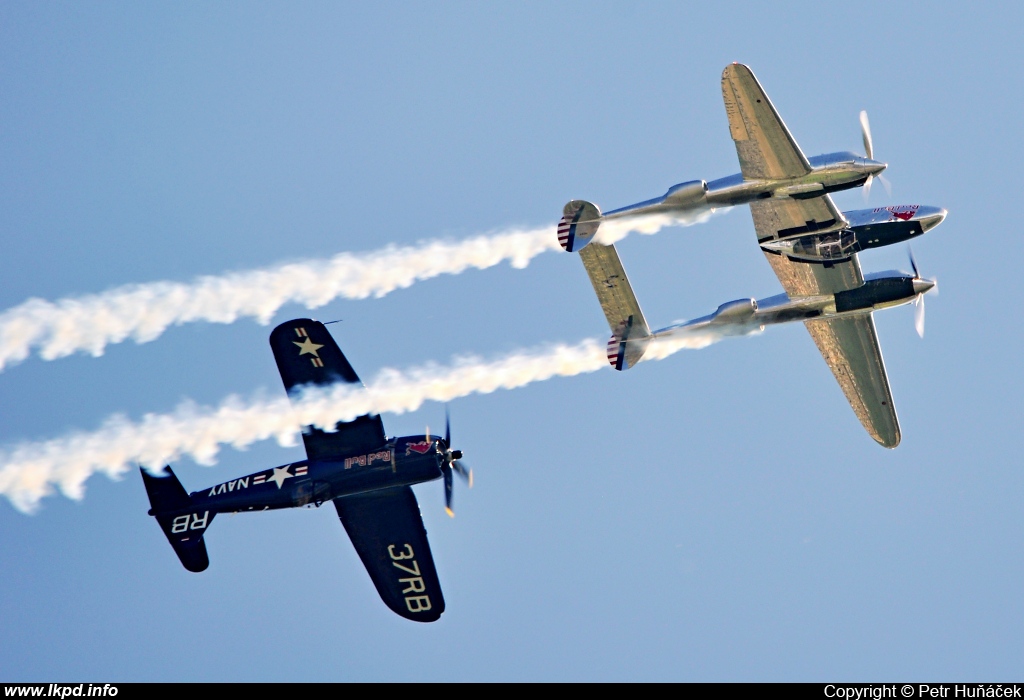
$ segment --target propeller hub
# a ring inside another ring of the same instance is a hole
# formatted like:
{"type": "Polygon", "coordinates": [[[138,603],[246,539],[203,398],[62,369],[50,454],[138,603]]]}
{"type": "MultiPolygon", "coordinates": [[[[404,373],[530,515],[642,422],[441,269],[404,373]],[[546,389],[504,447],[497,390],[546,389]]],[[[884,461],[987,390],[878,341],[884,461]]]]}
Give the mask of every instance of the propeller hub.
{"type": "Polygon", "coordinates": [[[935,287],[935,281],[921,278],[915,278],[912,282],[913,290],[916,296],[926,293],[935,287]]]}
{"type": "Polygon", "coordinates": [[[885,170],[887,169],[887,163],[877,161],[870,159],[865,159],[862,168],[865,173],[870,176],[877,176],[885,170]]]}

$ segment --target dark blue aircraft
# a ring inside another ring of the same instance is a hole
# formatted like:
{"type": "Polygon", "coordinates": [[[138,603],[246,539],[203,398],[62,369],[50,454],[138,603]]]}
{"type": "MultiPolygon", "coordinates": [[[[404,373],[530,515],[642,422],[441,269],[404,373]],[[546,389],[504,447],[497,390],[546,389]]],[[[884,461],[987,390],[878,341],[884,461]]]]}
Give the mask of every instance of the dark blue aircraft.
{"type": "MultiPolygon", "coordinates": [[[[447,512],[451,515],[453,472],[472,483],[472,473],[460,462],[462,451],[451,449],[447,419],[444,439],[429,435],[386,438],[380,415],[365,415],[348,422],[339,422],[331,433],[307,425],[302,434],[308,459],[241,477],[189,494],[168,466],[161,478],[140,470],[152,506],[148,513],[155,517],[186,570],[200,573],[210,565],[203,536],[217,513],[233,513],[333,503],[341,521],[385,604],[401,617],[420,622],[437,621],[444,610],[444,600],[415,495],[410,485],[443,477],[447,512]]],[[[306,385],[328,385],[337,382],[360,383],[357,375],[323,324],[307,318],[285,322],[273,330],[269,339],[284,385],[290,396],[306,385]]]]}

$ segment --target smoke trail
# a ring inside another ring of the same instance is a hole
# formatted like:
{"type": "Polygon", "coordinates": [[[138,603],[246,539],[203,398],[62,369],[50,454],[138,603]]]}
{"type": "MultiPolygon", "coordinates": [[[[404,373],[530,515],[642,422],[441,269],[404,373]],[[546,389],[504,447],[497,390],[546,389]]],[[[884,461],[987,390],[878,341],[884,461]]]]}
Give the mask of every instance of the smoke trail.
{"type": "MultiPolygon", "coordinates": [[[[274,438],[283,446],[296,445],[300,426],[310,424],[329,429],[336,423],[369,413],[400,413],[416,410],[425,400],[446,401],[471,394],[514,388],[560,376],[573,376],[609,367],[604,340],[589,339],[574,345],[559,344],[515,353],[490,362],[474,357],[458,358],[448,367],[430,364],[404,371],[385,369],[365,387],[344,384],[309,388],[292,404],[285,398],[272,400],[228,398],[216,407],[203,407],[185,402],[170,414],[148,414],[135,423],[122,416],[111,417],[95,432],[81,432],[44,442],[22,443],[0,454],[0,490],[19,511],[33,513],[42,498],[53,493],[55,488],[71,499],[83,498],[85,481],[96,472],[117,479],[136,463],[156,468],[187,455],[203,465],[213,465],[222,444],[241,450],[257,441],[274,438]]],[[[703,348],[722,336],[708,331],[651,345],[650,358],[660,360],[683,348],[703,348]]]]}
{"type": "MultiPolygon", "coordinates": [[[[525,268],[533,258],[544,252],[560,250],[554,226],[540,228],[497,231],[455,242],[429,241],[406,247],[390,247],[363,254],[341,253],[327,260],[297,262],[267,268],[199,278],[190,283],[160,282],[123,286],[98,294],[62,299],[54,302],[33,298],[0,314],[0,369],[26,358],[35,347],[44,360],[54,360],[82,350],[100,356],[107,345],[131,338],[140,344],[157,339],[169,326],[198,321],[228,324],[249,316],[266,325],[282,305],[293,301],[314,309],[339,298],[358,299],[381,296],[443,274],[458,274],[470,268],[485,269],[507,260],[516,268],[525,268]]],[[[706,220],[712,212],[704,209],[682,220],[659,217],[610,224],[602,233],[609,243],[624,237],[631,231],[653,234],[668,225],[690,225],[706,220]]]]}

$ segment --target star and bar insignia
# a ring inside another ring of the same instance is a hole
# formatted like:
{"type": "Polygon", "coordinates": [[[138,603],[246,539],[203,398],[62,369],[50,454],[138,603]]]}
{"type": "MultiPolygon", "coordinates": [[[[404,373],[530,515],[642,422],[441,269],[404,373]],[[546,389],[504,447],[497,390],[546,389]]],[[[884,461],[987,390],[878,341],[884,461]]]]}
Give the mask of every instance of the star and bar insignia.
{"type": "Polygon", "coordinates": [[[295,329],[297,336],[304,339],[302,342],[294,341],[292,342],[300,348],[299,355],[312,354],[311,361],[314,367],[323,367],[324,365],[318,354],[318,350],[325,345],[313,343],[306,331],[304,327],[296,327],[295,329]]]}

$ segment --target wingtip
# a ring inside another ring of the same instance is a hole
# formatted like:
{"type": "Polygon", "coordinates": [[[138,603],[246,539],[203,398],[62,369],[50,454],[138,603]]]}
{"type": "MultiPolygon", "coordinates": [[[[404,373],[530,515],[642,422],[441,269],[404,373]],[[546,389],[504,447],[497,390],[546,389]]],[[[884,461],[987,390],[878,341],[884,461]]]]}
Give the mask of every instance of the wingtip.
{"type": "Polygon", "coordinates": [[[751,70],[748,65],[742,63],[737,61],[734,61],[726,66],[723,72],[723,77],[729,73],[744,69],[748,71],[752,71],[751,70]]]}
{"type": "Polygon", "coordinates": [[[901,434],[898,429],[894,434],[886,436],[872,436],[879,445],[888,449],[895,449],[901,442],[901,434]]]}

